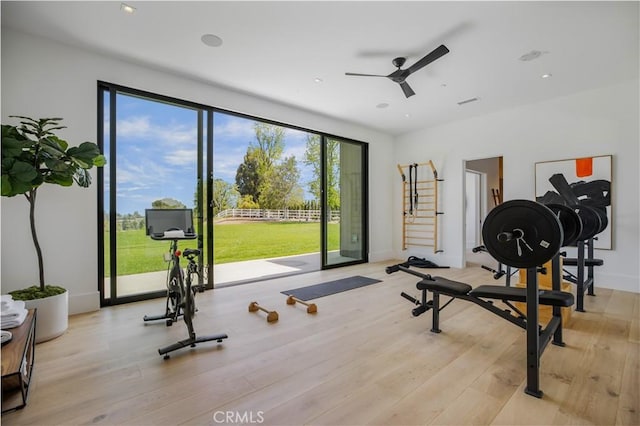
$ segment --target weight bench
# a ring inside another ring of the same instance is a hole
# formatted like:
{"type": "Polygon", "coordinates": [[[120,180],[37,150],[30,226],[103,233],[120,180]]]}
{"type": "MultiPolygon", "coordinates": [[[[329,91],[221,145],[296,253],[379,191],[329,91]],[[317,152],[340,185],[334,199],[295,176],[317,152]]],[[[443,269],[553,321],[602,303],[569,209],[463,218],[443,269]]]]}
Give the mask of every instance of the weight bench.
{"type": "MultiPolygon", "coordinates": [[[[539,386],[540,358],[551,338],[556,346],[564,346],[562,338],[562,307],[573,306],[574,298],[571,293],[560,291],[562,276],[559,251],[562,246],[570,244],[583,228],[579,213],[572,208],[554,210],[542,204],[527,200],[509,200],[495,207],[486,216],[482,229],[482,235],[485,248],[499,263],[526,271],[526,288],[493,286],[486,285],[473,288],[467,284],[419,273],[401,265],[386,267],[389,274],[400,270],[422,278],[416,287],[423,292],[420,301],[402,292],[403,297],[417,305],[412,314],[417,316],[431,309],[433,313],[432,332],[440,333],[439,312],[455,299],[468,300],[526,330],[526,357],[527,379],[525,393],[540,398],[543,394],[539,386]],[[551,261],[552,280],[552,290],[540,290],[538,283],[539,266],[551,261]],[[539,304],[552,306],[552,316],[543,329],[539,323],[539,304]],[[511,302],[526,302],[526,314],[519,311],[511,302]],[[440,294],[452,298],[440,307],[440,294]],[[494,305],[496,299],[510,308],[502,309],[494,305]],[[433,294],[432,299],[427,301],[429,291],[433,294]]],[[[595,210],[586,208],[596,217],[600,220],[595,210]]]]}
{"type": "MultiPolygon", "coordinates": [[[[441,332],[439,324],[439,312],[455,299],[467,300],[480,306],[526,330],[526,315],[515,307],[512,302],[527,303],[526,288],[491,285],[482,285],[475,288],[465,283],[454,281],[441,277],[434,277],[428,276],[416,284],[417,289],[422,291],[422,296],[420,301],[404,293],[400,294],[418,306],[411,311],[414,316],[418,316],[427,311],[432,309],[432,332],[437,333],[441,332]],[[494,299],[501,301],[511,309],[502,309],[493,304],[494,299]],[[440,307],[440,295],[451,297],[450,301],[440,307]],[[428,292],[432,293],[432,300],[427,300],[428,292]]],[[[568,307],[573,305],[575,299],[571,293],[551,290],[538,290],[538,304],[547,306],[568,307]]]]}
{"type": "MultiPolygon", "coordinates": [[[[572,306],[574,302],[573,294],[557,290],[539,290],[537,280],[538,267],[527,268],[527,288],[482,285],[474,288],[468,284],[420,273],[400,265],[394,265],[385,269],[389,274],[400,270],[423,279],[415,286],[422,292],[420,301],[402,292],[402,296],[418,306],[411,311],[414,316],[418,316],[427,311],[432,310],[432,332],[441,333],[439,322],[440,311],[456,299],[466,300],[478,305],[526,330],[527,342],[527,384],[524,393],[541,398],[543,394],[539,387],[539,375],[540,357],[551,340],[554,345],[564,346],[562,335],[562,315],[561,308],[572,306]],[[552,306],[552,317],[543,329],[538,322],[539,315],[538,311],[539,305],[552,306]],[[523,302],[527,304],[526,314],[517,309],[511,302],[523,302]],[[502,302],[511,309],[502,309],[494,305],[495,299],[502,302]],[[441,306],[440,295],[452,298],[441,306]],[[432,299],[428,300],[428,292],[432,292],[432,299]]],[[[559,256],[552,258],[552,267],[559,273],[554,273],[552,285],[554,289],[560,289],[559,256]]]]}
{"type": "Polygon", "coordinates": [[[588,295],[595,296],[594,288],[595,282],[594,267],[604,265],[604,260],[594,258],[594,238],[590,238],[585,241],[578,241],[577,246],[578,258],[563,258],[563,266],[575,266],[577,269],[575,274],[565,269],[563,278],[577,286],[576,294],[577,298],[576,305],[576,311],[584,312],[584,294],[586,291],[588,295]],[[585,257],[585,248],[587,252],[585,257]]]}

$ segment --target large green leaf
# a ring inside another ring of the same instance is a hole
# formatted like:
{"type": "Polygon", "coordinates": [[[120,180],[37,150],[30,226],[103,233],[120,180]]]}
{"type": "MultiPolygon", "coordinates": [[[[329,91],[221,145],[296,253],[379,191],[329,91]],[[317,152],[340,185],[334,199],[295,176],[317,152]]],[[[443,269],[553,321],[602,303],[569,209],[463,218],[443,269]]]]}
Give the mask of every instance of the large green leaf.
{"type": "Polygon", "coordinates": [[[68,150],[67,154],[83,168],[87,169],[92,167],[94,164],[94,158],[95,158],[101,155],[98,146],[90,142],[84,142],[77,147],[73,147],[68,150]]]}
{"type": "Polygon", "coordinates": [[[14,196],[19,194],[23,194],[29,191],[34,187],[34,183],[36,183],[35,187],[41,183],[38,172],[36,170],[31,164],[19,161],[3,161],[2,180],[2,196],[14,196]]]}
{"type": "Polygon", "coordinates": [[[40,141],[42,142],[42,143],[57,149],[63,153],[67,150],[68,146],[68,142],[54,135],[50,135],[40,141]]]}
{"type": "Polygon", "coordinates": [[[7,125],[3,125],[1,126],[2,130],[2,137],[3,139],[7,137],[8,137],[16,139],[26,139],[18,130],[15,126],[7,125]]]}
{"type": "MultiPolygon", "coordinates": [[[[9,177],[11,188],[11,194],[8,196],[12,196],[27,193],[36,187],[40,185],[32,182],[27,182],[19,180],[13,179],[10,175],[9,177]]],[[[4,187],[3,190],[4,192],[4,187]]]]}
{"type": "Polygon", "coordinates": [[[19,140],[9,136],[5,137],[3,135],[2,142],[2,157],[17,157],[23,154],[24,150],[29,148],[30,143],[23,140],[19,140]]]}
{"type": "Polygon", "coordinates": [[[2,174],[1,179],[0,186],[1,184],[1,195],[4,196],[8,196],[10,197],[18,194],[12,193],[12,187],[9,175],[7,174],[2,174]]]}
{"type": "Polygon", "coordinates": [[[30,182],[34,180],[38,175],[37,170],[31,164],[21,161],[15,161],[9,170],[3,171],[10,175],[12,179],[13,179],[25,182],[30,182]]]}
{"type": "Polygon", "coordinates": [[[12,157],[2,157],[1,164],[2,170],[2,174],[5,174],[5,171],[11,168],[17,159],[12,157]]]}
{"type": "Polygon", "coordinates": [[[24,154],[24,150],[28,151],[33,142],[20,134],[15,126],[2,125],[2,158],[9,157],[16,157],[24,154]]]}
{"type": "Polygon", "coordinates": [[[66,162],[62,160],[55,158],[49,158],[45,159],[45,161],[46,166],[51,170],[57,172],[64,172],[69,168],[69,164],[66,162]]]}
{"type": "Polygon", "coordinates": [[[55,183],[62,186],[73,186],[73,174],[56,172],[54,172],[45,178],[45,181],[49,183],[55,183]]]}
{"type": "Polygon", "coordinates": [[[106,165],[106,157],[103,155],[99,155],[93,159],[93,165],[97,167],[101,167],[106,165]]]}

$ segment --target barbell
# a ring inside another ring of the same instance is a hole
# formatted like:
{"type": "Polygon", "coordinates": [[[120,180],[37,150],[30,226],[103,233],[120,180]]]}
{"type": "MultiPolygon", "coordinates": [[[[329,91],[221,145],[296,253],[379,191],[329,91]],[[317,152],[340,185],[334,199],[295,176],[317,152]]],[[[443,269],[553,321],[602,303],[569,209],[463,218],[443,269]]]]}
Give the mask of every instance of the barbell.
{"type": "Polygon", "coordinates": [[[483,242],[488,252],[498,261],[506,265],[518,268],[528,268],[543,265],[556,255],[563,244],[564,238],[563,228],[559,218],[551,209],[542,204],[528,200],[511,200],[503,203],[491,210],[485,219],[482,230],[483,242]]]}
{"type": "Polygon", "coordinates": [[[510,200],[493,208],[485,219],[482,230],[483,242],[488,252],[497,260],[506,265],[518,268],[529,268],[542,265],[552,259],[561,247],[573,245],[579,240],[585,240],[593,237],[604,230],[609,225],[605,209],[583,205],[569,206],[562,204],[553,204],[545,205],[529,200],[510,200]]]}
{"type": "Polygon", "coordinates": [[[583,220],[575,209],[572,208],[563,204],[545,204],[558,218],[561,224],[563,231],[563,241],[562,246],[566,247],[575,244],[578,239],[583,235],[583,220]]]}

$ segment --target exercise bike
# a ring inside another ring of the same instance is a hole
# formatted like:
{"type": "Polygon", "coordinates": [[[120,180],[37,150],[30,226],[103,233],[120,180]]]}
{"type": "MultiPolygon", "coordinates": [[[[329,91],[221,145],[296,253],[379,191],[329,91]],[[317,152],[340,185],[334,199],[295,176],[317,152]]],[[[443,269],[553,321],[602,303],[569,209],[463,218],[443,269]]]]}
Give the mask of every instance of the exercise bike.
{"type": "MultiPolygon", "coordinates": [[[[195,293],[204,291],[204,285],[193,285],[193,273],[199,278],[198,268],[197,263],[193,259],[201,254],[199,250],[187,249],[181,253],[178,249],[178,239],[171,239],[169,252],[165,254],[165,258],[169,263],[166,284],[167,292],[165,308],[165,313],[160,315],[145,315],[143,319],[145,322],[161,320],[166,320],[166,325],[170,326],[181,317],[184,316],[184,307],[186,300],[186,296],[185,285],[180,283],[185,282],[185,274],[180,265],[180,255],[182,255],[188,260],[187,271],[187,279],[190,281],[194,312],[196,311],[195,306],[195,293]]],[[[163,240],[167,238],[151,236],[155,240],[163,240]]],[[[182,239],[192,239],[190,238],[179,238],[182,239]]]]}
{"type": "Polygon", "coordinates": [[[193,285],[194,277],[199,278],[198,265],[195,259],[201,254],[199,249],[185,249],[182,253],[178,248],[178,240],[194,240],[198,237],[193,231],[191,209],[146,209],[147,232],[153,240],[170,240],[169,263],[167,278],[167,295],[164,315],[151,316],[145,315],[144,322],[166,319],[166,325],[170,326],[182,316],[188,331],[189,337],[163,348],[158,349],[159,354],[164,356],[165,360],[170,358],[169,352],[186,347],[195,347],[197,343],[201,343],[214,340],[219,343],[229,337],[225,334],[219,334],[197,337],[193,327],[192,319],[196,311],[195,304],[195,298],[196,292],[204,292],[204,285],[200,284],[193,285]],[[186,274],[179,263],[181,255],[187,260],[186,274]],[[162,232],[153,231],[162,228],[167,229],[162,232]],[[167,223],[179,225],[167,227],[167,223]],[[185,223],[180,223],[182,219],[185,223]]]}

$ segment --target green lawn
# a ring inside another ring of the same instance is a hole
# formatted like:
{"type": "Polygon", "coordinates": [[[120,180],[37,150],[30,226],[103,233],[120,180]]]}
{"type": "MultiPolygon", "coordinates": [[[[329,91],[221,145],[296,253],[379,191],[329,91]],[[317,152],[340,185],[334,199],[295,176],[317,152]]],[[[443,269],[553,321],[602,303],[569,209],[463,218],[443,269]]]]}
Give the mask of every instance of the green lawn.
{"type": "MultiPolygon", "coordinates": [[[[214,260],[216,264],[228,263],[252,259],[271,258],[317,252],[320,252],[320,224],[316,222],[260,222],[228,223],[214,225],[214,260]]],[[[117,232],[118,262],[118,275],[124,275],[165,270],[167,266],[162,257],[169,249],[169,241],[155,241],[146,236],[143,230],[129,230],[117,232]]],[[[329,236],[328,246],[331,251],[339,248],[339,224],[330,223],[328,228],[329,236]]],[[[180,249],[197,247],[195,239],[179,242],[180,249]]],[[[105,266],[108,270],[109,254],[108,246],[109,232],[105,236],[106,243],[105,250],[106,255],[105,266]]]]}

